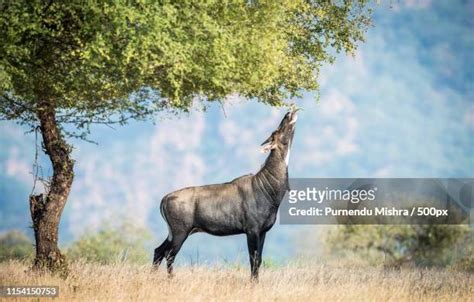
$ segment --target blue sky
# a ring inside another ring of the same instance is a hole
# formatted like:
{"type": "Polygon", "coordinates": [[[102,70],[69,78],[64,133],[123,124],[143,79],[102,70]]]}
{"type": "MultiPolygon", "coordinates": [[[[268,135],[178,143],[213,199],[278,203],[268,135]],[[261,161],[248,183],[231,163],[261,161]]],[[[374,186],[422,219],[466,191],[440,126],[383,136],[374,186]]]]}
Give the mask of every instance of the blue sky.
{"type": "MultiPolygon", "coordinates": [[[[373,25],[354,57],[339,54],[335,64],[322,68],[320,99],[317,103],[315,93],[305,93],[299,104],[304,108],[299,117],[289,168],[291,177],[473,177],[474,172],[474,54],[474,1],[407,1],[377,5],[373,25]]],[[[159,202],[165,193],[186,186],[222,182],[258,170],[265,158],[259,151],[259,146],[277,125],[284,113],[284,109],[273,109],[232,96],[225,107],[213,106],[205,113],[196,111],[180,117],[158,116],[155,123],[136,123],[120,128],[95,127],[91,137],[98,145],[75,141],[76,177],[61,227],[61,242],[66,243],[81,234],[85,228],[99,227],[103,220],[116,221],[125,219],[152,229],[156,243],[160,243],[167,233],[159,213],[159,202]]],[[[27,231],[30,224],[26,199],[32,187],[32,164],[34,156],[34,136],[15,124],[2,122],[0,128],[0,229],[17,228],[27,231]]],[[[183,248],[183,255],[195,255],[198,250],[203,259],[226,259],[245,258],[245,240],[241,236],[215,239],[207,235],[193,235],[183,248]]],[[[295,253],[289,246],[291,241],[308,231],[305,227],[276,225],[269,235],[266,254],[282,259],[295,253]]],[[[43,174],[51,174],[45,163],[43,174]]]]}

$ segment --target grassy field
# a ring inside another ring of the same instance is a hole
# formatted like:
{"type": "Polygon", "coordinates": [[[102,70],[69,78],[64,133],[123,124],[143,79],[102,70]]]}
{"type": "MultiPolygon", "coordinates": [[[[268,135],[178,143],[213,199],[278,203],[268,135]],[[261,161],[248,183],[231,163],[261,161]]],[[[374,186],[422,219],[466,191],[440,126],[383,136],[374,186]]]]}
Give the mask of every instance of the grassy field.
{"type": "Polygon", "coordinates": [[[149,266],[137,266],[124,264],[112,265],[100,265],[80,263],[74,263],[70,265],[71,272],[69,277],[65,280],[47,275],[40,275],[29,272],[28,265],[18,262],[0,263],[0,285],[59,285],[59,297],[53,301],[133,300],[138,301],[158,300],[183,301],[247,300],[260,301],[313,301],[317,300],[344,301],[444,301],[471,301],[474,294],[474,274],[442,270],[407,269],[388,271],[376,268],[335,268],[324,266],[309,266],[293,265],[262,270],[259,284],[250,283],[247,268],[176,267],[174,278],[168,280],[164,267],[154,273],[149,266]]]}

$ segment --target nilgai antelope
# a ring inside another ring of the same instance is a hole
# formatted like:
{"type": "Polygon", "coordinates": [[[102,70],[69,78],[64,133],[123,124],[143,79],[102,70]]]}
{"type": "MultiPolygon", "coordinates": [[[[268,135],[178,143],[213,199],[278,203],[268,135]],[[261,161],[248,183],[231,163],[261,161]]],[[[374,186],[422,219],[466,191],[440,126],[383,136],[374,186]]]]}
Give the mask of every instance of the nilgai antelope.
{"type": "Polygon", "coordinates": [[[296,109],[291,109],[284,117],[279,126],[262,145],[262,152],[271,151],[264,164],[256,174],[245,175],[226,183],[184,188],[166,195],[161,202],[161,213],[168,226],[169,234],[167,238],[154,252],[153,266],[158,267],[166,256],[168,274],[172,274],[174,260],[182,245],[189,235],[198,232],[205,232],[213,235],[222,236],[241,234],[246,234],[251,268],[251,279],[257,279],[261,261],[266,232],[270,230],[275,222],[279,206],[285,194],[289,190],[288,173],[288,163],[297,117],[296,109]]]}

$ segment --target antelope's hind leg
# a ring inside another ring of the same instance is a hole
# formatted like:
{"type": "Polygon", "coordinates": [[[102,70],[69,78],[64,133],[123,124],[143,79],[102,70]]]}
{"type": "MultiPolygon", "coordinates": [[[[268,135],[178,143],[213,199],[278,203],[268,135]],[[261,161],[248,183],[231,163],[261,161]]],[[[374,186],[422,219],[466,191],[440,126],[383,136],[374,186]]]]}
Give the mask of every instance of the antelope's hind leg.
{"type": "Polygon", "coordinates": [[[184,232],[174,235],[173,233],[173,237],[171,242],[170,243],[170,247],[168,251],[166,253],[167,265],[167,269],[170,276],[173,274],[173,265],[175,258],[182,246],[184,242],[187,238],[189,234],[189,232],[184,232]]]}
{"type": "Polygon", "coordinates": [[[158,268],[170,247],[171,243],[168,239],[164,239],[166,240],[158,247],[154,250],[154,254],[153,265],[155,268],[158,268]]]}

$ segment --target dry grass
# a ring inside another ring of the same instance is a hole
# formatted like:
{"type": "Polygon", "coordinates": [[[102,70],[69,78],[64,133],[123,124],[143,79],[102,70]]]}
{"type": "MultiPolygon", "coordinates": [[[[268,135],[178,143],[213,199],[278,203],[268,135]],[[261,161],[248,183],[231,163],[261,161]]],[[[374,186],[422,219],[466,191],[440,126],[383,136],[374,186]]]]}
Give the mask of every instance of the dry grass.
{"type": "Polygon", "coordinates": [[[250,283],[247,269],[195,267],[177,267],[174,279],[168,279],[163,267],[157,272],[152,272],[148,266],[118,265],[101,266],[92,264],[77,263],[71,264],[71,275],[65,280],[47,275],[40,275],[29,272],[27,264],[16,262],[0,263],[0,285],[56,285],[60,288],[58,301],[118,301],[122,300],[149,301],[167,300],[176,301],[237,301],[241,300],[268,301],[313,301],[318,300],[341,301],[400,301],[404,300],[417,301],[443,300],[448,301],[472,301],[473,293],[473,275],[468,273],[440,270],[423,270],[415,269],[392,271],[374,268],[333,268],[322,266],[305,267],[294,265],[285,267],[263,270],[258,284],[250,283]]]}

